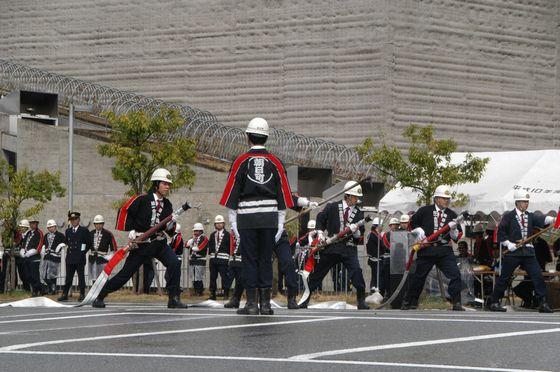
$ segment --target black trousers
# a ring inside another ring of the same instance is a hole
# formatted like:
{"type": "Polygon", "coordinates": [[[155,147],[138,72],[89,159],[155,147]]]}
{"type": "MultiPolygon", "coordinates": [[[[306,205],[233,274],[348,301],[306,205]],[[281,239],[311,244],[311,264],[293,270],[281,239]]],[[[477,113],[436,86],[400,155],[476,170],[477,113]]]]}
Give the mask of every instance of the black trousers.
{"type": "Polygon", "coordinates": [[[540,300],[541,299],[546,298],[547,290],[542,273],[542,270],[535,256],[519,256],[505,255],[502,259],[502,269],[501,274],[497,280],[493,291],[490,297],[490,301],[493,303],[498,302],[503,296],[506,289],[509,284],[512,275],[514,271],[518,266],[522,266],[533,283],[536,297],[540,300]]]}
{"type": "Polygon", "coordinates": [[[461,291],[462,285],[461,278],[456,259],[451,250],[447,254],[443,255],[429,256],[421,256],[416,259],[416,269],[414,273],[411,272],[409,283],[409,289],[405,297],[409,302],[417,302],[425,283],[426,278],[434,265],[450,280],[448,288],[448,291],[452,301],[457,302],[461,300],[461,291]]]}
{"type": "Polygon", "coordinates": [[[232,285],[235,279],[235,285],[234,296],[239,297],[243,294],[244,289],[242,281],[242,269],[241,265],[233,264],[235,265],[229,265],[227,275],[227,288],[225,285],[224,287],[229,289],[232,285]]]}
{"type": "Polygon", "coordinates": [[[181,263],[171,248],[163,241],[154,241],[141,246],[136,250],[132,251],[126,260],[122,269],[112,278],[108,281],[104,288],[105,292],[110,293],[119,289],[129,280],[142,264],[144,264],[148,258],[153,257],[159,260],[166,268],[168,274],[168,280],[166,284],[169,293],[180,290],[181,263]]]}
{"type": "Polygon", "coordinates": [[[27,275],[26,274],[26,270],[25,259],[20,257],[21,258],[16,258],[16,262],[17,274],[20,279],[22,282],[22,286],[24,290],[28,291],[30,290],[30,286],[27,275]]]}
{"type": "Polygon", "coordinates": [[[279,277],[278,280],[278,289],[281,289],[281,273],[283,275],[287,289],[289,289],[293,291],[297,291],[298,285],[298,280],[296,270],[296,266],[292,257],[291,248],[287,239],[283,237],[275,244],[274,248],[274,252],[278,260],[279,277]]]}
{"type": "Polygon", "coordinates": [[[65,284],[63,290],[63,294],[67,295],[72,284],[73,279],[76,272],[78,275],[78,283],[80,294],[85,294],[85,277],[84,273],[85,263],[77,264],[72,264],[66,263],[66,271],[65,284]]]}
{"type": "Polygon", "coordinates": [[[31,292],[38,292],[41,288],[40,276],[39,269],[40,261],[31,262],[29,261],[25,261],[24,266],[25,275],[30,286],[31,292]]]}
{"type": "Polygon", "coordinates": [[[244,287],[248,289],[261,288],[271,288],[273,279],[272,254],[275,244],[275,236],[278,229],[239,229],[240,239],[240,246],[242,258],[242,274],[244,287]]]}
{"type": "Polygon", "coordinates": [[[321,254],[319,260],[309,278],[309,288],[311,292],[317,289],[321,284],[325,276],[328,274],[329,270],[339,263],[342,263],[346,269],[351,282],[358,292],[365,292],[365,282],[362,271],[359,264],[357,255],[324,254],[321,254]]]}
{"type": "Polygon", "coordinates": [[[219,274],[222,284],[222,288],[225,290],[229,290],[230,286],[228,286],[227,278],[228,266],[228,261],[219,259],[210,259],[209,265],[210,275],[210,279],[209,288],[210,292],[217,292],[217,280],[219,274]]]}

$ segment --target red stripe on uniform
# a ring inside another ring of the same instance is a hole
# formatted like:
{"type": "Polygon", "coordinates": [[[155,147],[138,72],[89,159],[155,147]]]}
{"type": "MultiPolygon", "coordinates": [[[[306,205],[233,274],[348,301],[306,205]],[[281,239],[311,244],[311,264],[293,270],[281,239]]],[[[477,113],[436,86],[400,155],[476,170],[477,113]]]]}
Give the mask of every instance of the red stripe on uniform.
{"type": "Polygon", "coordinates": [[[199,252],[203,251],[206,247],[209,241],[208,240],[205,236],[203,240],[201,243],[200,243],[198,247],[199,247],[199,252]]]}
{"type": "Polygon", "coordinates": [[[176,251],[182,241],[182,237],[181,233],[178,233],[177,235],[173,249],[173,251],[176,251]]]}
{"type": "Polygon", "coordinates": [[[126,219],[127,219],[128,209],[130,206],[140,195],[136,195],[132,197],[119,209],[117,217],[116,229],[119,231],[125,231],[126,219]]]}
{"type": "Polygon", "coordinates": [[[264,154],[264,158],[265,157],[273,162],[277,169],[280,175],[281,185],[284,201],[287,209],[292,208],[294,205],[293,199],[288,181],[285,170],[280,160],[271,154],[264,154]]]}
{"type": "Polygon", "coordinates": [[[235,160],[233,164],[222,196],[219,204],[225,206],[231,194],[235,181],[236,175],[242,163],[254,154],[247,153],[242,155],[235,160]]]}
{"type": "Polygon", "coordinates": [[[41,253],[44,240],[44,235],[42,231],[38,229],[36,230],[39,232],[40,238],[39,243],[37,249],[38,253],[41,253]]]}

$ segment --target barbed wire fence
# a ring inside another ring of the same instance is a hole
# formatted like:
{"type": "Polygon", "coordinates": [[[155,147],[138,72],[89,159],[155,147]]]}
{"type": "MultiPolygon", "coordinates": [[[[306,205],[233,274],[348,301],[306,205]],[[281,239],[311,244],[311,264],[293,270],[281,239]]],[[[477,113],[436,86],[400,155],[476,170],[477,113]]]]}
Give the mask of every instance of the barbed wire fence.
{"type": "MultiPolygon", "coordinates": [[[[119,114],[142,109],[155,112],[160,109],[177,109],[185,122],[182,130],[174,135],[190,137],[197,141],[197,150],[204,154],[225,161],[230,162],[246,150],[246,141],[243,129],[222,124],[212,113],[183,104],[173,103],[65,76],[0,59],[0,88],[6,91],[18,90],[30,90],[58,94],[59,105],[68,107],[70,103],[89,105],[93,107],[92,114],[100,116],[103,111],[112,111],[119,114]]],[[[361,179],[374,173],[373,165],[363,162],[355,149],[326,140],[306,136],[277,128],[273,128],[267,146],[287,164],[292,164],[301,166],[332,169],[334,176],[344,179],[361,179]]]]}

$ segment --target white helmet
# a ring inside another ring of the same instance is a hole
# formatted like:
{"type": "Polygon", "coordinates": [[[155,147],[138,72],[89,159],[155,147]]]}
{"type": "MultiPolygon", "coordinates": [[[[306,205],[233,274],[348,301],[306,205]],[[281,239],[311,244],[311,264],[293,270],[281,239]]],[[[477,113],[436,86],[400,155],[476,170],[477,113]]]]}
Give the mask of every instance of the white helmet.
{"type": "Polygon", "coordinates": [[[379,226],[380,222],[380,221],[379,217],[375,217],[372,221],[372,225],[377,226],[379,226]]]}
{"type": "Polygon", "coordinates": [[[105,223],[104,219],[102,215],[96,215],[93,220],[93,223],[96,224],[100,224],[105,223]]]}
{"type": "Polygon", "coordinates": [[[316,227],[316,220],[314,220],[310,219],[307,224],[307,229],[315,229],[316,227]]]}
{"type": "Polygon", "coordinates": [[[258,117],[254,117],[248,124],[247,128],[245,132],[260,135],[267,136],[268,138],[269,134],[269,127],[267,122],[265,119],[258,117]]]}
{"type": "Polygon", "coordinates": [[[519,190],[519,189],[514,191],[514,201],[529,201],[530,197],[530,194],[527,192],[523,190],[519,190]]]}
{"type": "Polygon", "coordinates": [[[181,228],[181,225],[178,223],[176,223],[175,231],[178,232],[180,232],[181,228]]]}
{"type": "Polygon", "coordinates": [[[47,221],[46,226],[48,228],[52,227],[56,227],[57,225],[55,220],[51,219],[47,221]]]}
{"type": "Polygon", "coordinates": [[[215,224],[218,223],[224,223],[225,221],[223,216],[221,215],[216,215],[215,218],[214,222],[215,224]]]}
{"type": "Polygon", "coordinates": [[[26,219],[22,219],[19,224],[18,226],[20,227],[24,227],[29,228],[30,226],[29,221],[26,219]]]}
{"type": "Polygon", "coordinates": [[[449,198],[450,200],[451,196],[451,192],[449,186],[445,185],[441,185],[436,188],[436,189],[433,196],[436,197],[449,198]]]}
{"type": "Polygon", "coordinates": [[[404,214],[400,216],[400,223],[408,223],[410,220],[410,216],[408,214],[404,214]]]}
{"type": "Polygon", "coordinates": [[[399,219],[395,218],[391,218],[389,222],[389,225],[397,224],[401,223],[399,221],[399,219]]]}
{"type": "Polygon", "coordinates": [[[204,231],[204,228],[202,224],[200,223],[195,223],[193,227],[193,231],[204,231]]]}
{"type": "Polygon", "coordinates": [[[363,195],[361,186],[355,181],[347,181],[344,187],[345,191],[346,189],[345,194],[347,195],[351,195],[359,197],[362,197],[363,195]]]}
{"type": "Polygon", "coordinates": [[[162,168],[158,168],[153,172],[151,177],[151,181],[162,181],[170,183],[172,183],[171,177],[171,173],[166,169],[162,168]]]}

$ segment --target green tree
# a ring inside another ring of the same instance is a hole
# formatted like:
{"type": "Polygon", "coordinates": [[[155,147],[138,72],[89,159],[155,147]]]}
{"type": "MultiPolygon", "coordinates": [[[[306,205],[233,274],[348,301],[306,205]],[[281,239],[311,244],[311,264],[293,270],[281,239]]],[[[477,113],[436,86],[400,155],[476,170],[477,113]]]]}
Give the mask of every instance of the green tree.
{"type": "MultiPolygon", "coordinates": [[[[423,127],[412,124],[403,131],[403,136],[409,143],[408,151],[402,152],[395,146],[391,146],[385,143],[375,146],[371,138],[366,139],[362,145],[357,148],[358,153],[367,162],[372,164],[378,171],[384,182],[392,188],[397,182],[403,187],[409,187],[419,192],[418,205],[430,204],[434,192],[437,186],[443,184],[451,186],[467,183],[477,183],[484,173],[489,158],[479,158],[468,152],[463,162],[456,164],[451,164],[451,154],[457,150],[457,143],[450,139],[434,139],[434,127],[430,125],[423,127]]],[[[454,205],[459,206],[467,202],[468,196],[456,193],[454,205]]]]}
{"type": "Polygon", "coordinates": [[[179,135],[175,136],[183,126],[185,122],[177,110],[163,110],[151,111],[142,110],[120,115],[110,112],[104,114],[113,128],[109,135],[110,143],[98,145],[98,151],[102,156],[115,158],[115,165],[112,169],[113,178],[128,186],[127,196],[140,194],[150,186],[150,177],[154,170],[161,167],[166,168],[173,174],[174,187],[193,186],[195,174],[189,165],[193,162],[196,155],[195,144],[193,140],[179,135]]]}
{"type": "Polygon", "coordinates": [[[4,160],[0,160],[0,171],[2,175],[0,179],[0,219],[3,223],[2,236],[1,235],[3,245],[8,248],[13,246],[13,239],[17,230],[18,222],[21,218],[26,218],[37,214],[42,211],[46,202],[51,201],[53,196],[62,197],[65,195],[65,188],[60,185],[60,172],[50,173],[47,170],[36,173],[26,168],[21,169],[17,171],[4,160]],[[22,205],[25,201],[27,207],[22,210],[22,205]]]}

